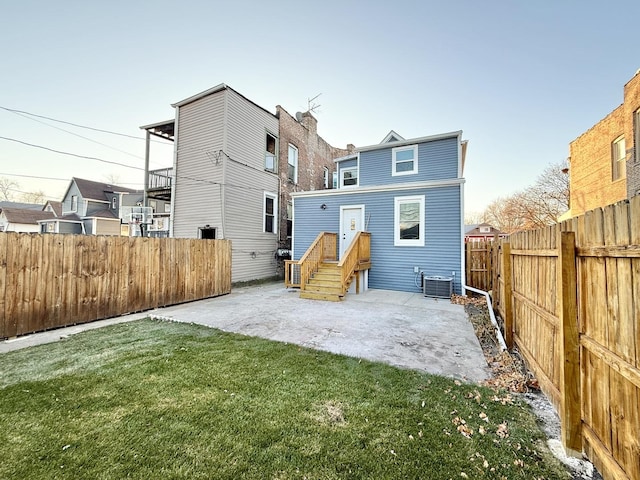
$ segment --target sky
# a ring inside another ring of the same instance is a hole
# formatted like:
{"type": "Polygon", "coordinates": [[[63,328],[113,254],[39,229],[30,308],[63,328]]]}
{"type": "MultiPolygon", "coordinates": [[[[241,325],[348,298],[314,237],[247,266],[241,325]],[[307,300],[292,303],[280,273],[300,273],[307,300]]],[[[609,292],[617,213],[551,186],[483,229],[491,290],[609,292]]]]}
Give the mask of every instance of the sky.
{"type": "MultiPolygon", "coordinates": [[[[145,144],[140,126],[175,118],[172,104],[223,82],[273,113],[279,104],[292,114],[306,110],[316,94],[318,133],[334,147],[377,145],[392,128],[406,139],[460,130],[469,142],[465,170],[465,213],[479,213],[491,202],[529,187],[547,166],[567,159],[569,143],[622,103],[624,85],[640,68],[638,29],[640,1],[549,0],[339,1],[237,0],[229,3],[216,0],[149,1],[135,0],[90,1],[4,0],[0,13],[0,177],[15,181],[14,194],[42,190],[48,200],[61,200],[72,176],[142,189],[145,144]],[[76,127],[42,117],[122,134],[135,138],[76,127]]],[[[151,169],[171,166],[172,145],[165,142],[152,143],[151,169]]]]}

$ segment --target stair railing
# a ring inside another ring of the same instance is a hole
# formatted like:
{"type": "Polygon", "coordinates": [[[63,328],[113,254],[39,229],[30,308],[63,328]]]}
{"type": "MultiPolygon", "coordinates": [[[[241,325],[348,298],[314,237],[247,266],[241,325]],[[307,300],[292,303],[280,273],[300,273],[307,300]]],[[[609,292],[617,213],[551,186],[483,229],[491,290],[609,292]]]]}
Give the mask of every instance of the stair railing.
{"type": "Polygon", "coordinates": [[[371,236],[370,232],[358,231],[351,243],[343,255],[338,265],[341,272],[341,276],[342,294],[345,294],[351,279],[355,272],[370,267],[370,240],[371,236]]]}
{"type": "Polygon", "coordinates": [[[309,280],[318,269],[319,265],[326,260],[336,260],[337,256],[336,251],[337,241],[337,234],[329,232],[320,232],[312,244],[298,262],[300,266],[300,289],[304,290],[309,280]]]}

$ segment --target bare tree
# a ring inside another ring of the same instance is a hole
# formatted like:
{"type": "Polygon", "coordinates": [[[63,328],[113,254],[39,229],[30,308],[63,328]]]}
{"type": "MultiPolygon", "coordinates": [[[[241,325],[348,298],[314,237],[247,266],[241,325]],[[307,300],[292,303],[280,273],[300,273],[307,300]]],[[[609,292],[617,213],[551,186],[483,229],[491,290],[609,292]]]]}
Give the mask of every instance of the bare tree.
{"type": "Polygon", "coordinates": [[[484,213],[485,221],[508,233],[512,233],[519,230],[539,228],[556,223],[558,217],[569,208],[569,177],[563,170],[567,167],[565,162],[548,165],[533,185],[509,197],[497,199],[488,206],[484,213]]]}
{"type": "Polygon", "coordinates": [[[120,183],[121,179],[120,180],[120,175],[113,173],[111,173],[103,176],[106,180],[106,182],[112,185],[117,185],[120,183]]]}
{"type": "Polygon", "coordinates": [[[0,177],[0,199],[6,201],[10,201],[14,200],[15,196],[14,191],[19,188],[19,184],[16,182],[5,177],[0,177]]]}
{"type": "Polygon", "coordinates": [[[471,212],[465,212],[464,217],[464,221],[466,225],[477,224],[484,223],[484,212],[481,212],[473,211],[471,212]]]}
{"type": "Polygon", "coordinates": [[[22,193],[20,199],[26,203],[43,204],[46,202],[45,197],[45,193],[41,190],[33,192],[26,192],[22,193]]]}

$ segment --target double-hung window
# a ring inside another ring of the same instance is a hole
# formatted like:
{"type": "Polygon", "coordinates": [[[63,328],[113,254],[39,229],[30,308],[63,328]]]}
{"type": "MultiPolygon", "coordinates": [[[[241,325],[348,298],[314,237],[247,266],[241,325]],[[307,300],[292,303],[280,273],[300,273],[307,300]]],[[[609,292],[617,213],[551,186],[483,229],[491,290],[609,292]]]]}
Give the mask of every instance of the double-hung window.
{"type": "Polygon", "coordinates": [[[71,211],[76,212],[78,211],[78,196],[76,195],[72,195],[71,198],[71,211]]]}
{"type": "Polygon", "coordinates": [[[263,218],[263,231],[267,233],[277,233],[277,197],[275,194],[264,192],[264,205],[263,209],[264,213],[263,218]]]}
{"type": "Polygon", "coordinates": [[[265,170],[272,172],[277,172],[277,137],[267,131],[266,135],[265,158],[265,170]]]}
{"type": "Polygon", "coordinates": [[[415,196],[395,197],[394,220],[394,246],[425,246],[425,199],[424,195],[415,196]]]}
{"type": "Polygon", "coordinates": [[[392,149],[392,176],[396,176],[414,174],[418,173],[418,146],[416,145],[409,146],[397,147],[392,149]]]}
{"type": "Polygon", "coordinates": [[[358,170],[356,166],[353,167],[343,168],[340,169],[341,184],[341,188],[344,187],[354,187],[358,185],[358,170]]]}
{"type": "Polygon", "coordinates": [[[626,165],[626,149],[624,136],[620,136],[613,141],[612,146],[612,181],[616,181],[625,177],[626,165]]]}
{"type": "Polygon", "coordinates": [[[298,182],[298,149],[293,145],[289,143],[288,150],[288,179],[295,184],[299,183],[298,182]]]}

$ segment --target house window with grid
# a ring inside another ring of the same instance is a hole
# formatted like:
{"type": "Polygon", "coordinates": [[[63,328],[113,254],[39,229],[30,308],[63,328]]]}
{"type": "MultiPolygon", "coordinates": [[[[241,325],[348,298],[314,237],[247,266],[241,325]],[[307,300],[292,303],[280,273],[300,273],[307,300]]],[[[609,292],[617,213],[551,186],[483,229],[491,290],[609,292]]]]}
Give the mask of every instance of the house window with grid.
{"type": "Polygon", "coordinates": [[[289,143],[288,150],[288,179],[292,182],[298,184],[298,149],[293,145],[289,143]]]}
{"type": "Polygon", "coordinates": [[[418,173],[418,148],[417,144],[412,146],[408,146],[393,148],[392,151],[392,176],[396,176],[414,174],[418,173]]]}
{"type": "Polygon", "coordinates": [[[395,197],[394,220],[394,246],[425,246],[425,196],[417,196],[395,197]]]}
{"type": "Polygon", "coordinates": [[[78,208],[78,199],[77,195],[72,195],[71,198],[71,211],[76,212],[77,212],[78,208]]]}
{"type": "Polygon", "coordinates": [[[626,164],[625,166],[626,156],[626,151],[625,140],[622,135],[612,142],[612,180],[615,181],[625,177],[626,164]]]}
{"type": "Polygon", "coordinates": [[[263,227],[263,231],[267,233],[277,233],[277,196],[274,194],[265,192],[264,197],[264,204],[263,227]]]}

